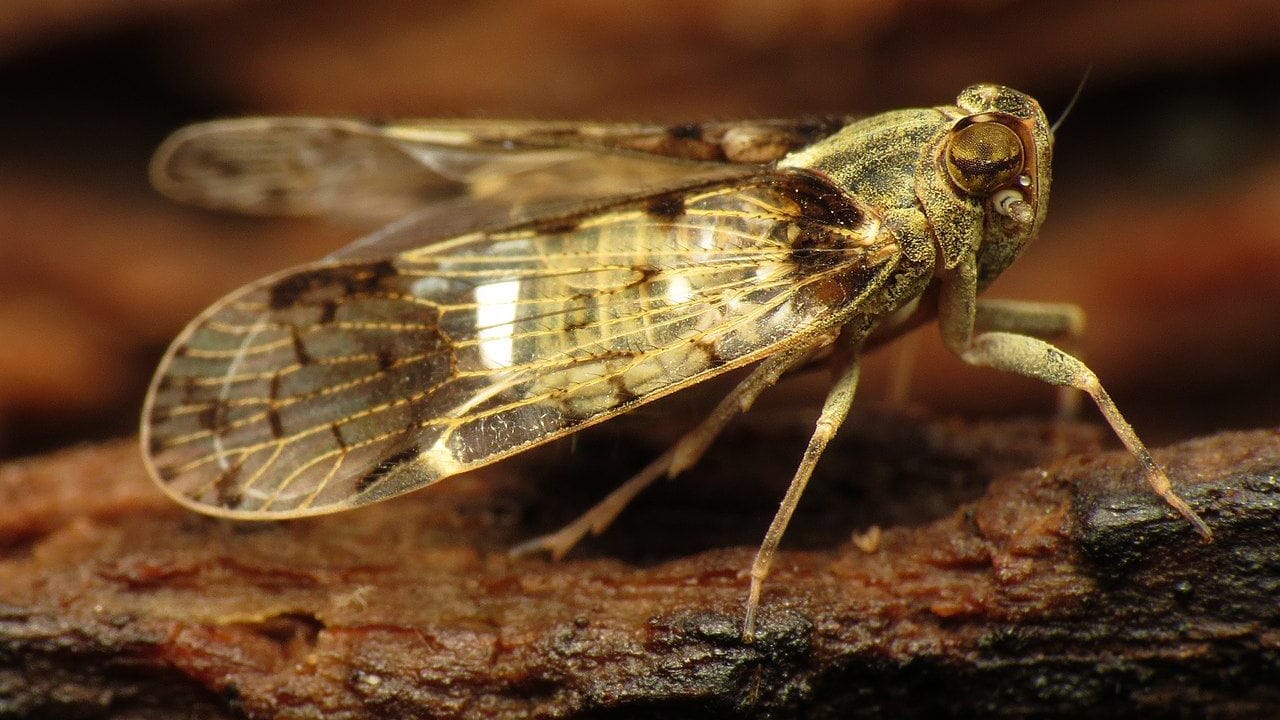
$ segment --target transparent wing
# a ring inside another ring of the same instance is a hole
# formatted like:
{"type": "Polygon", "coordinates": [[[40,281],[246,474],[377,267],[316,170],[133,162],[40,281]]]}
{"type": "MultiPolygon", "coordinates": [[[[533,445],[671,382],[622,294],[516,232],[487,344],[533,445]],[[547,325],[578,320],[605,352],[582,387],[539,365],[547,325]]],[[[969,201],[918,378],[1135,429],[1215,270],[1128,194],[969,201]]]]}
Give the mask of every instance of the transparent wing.
{"type": "Polygon", "coordinates": [[[767,163],[839,129],[847,119],[771,120],[681,126],[494,121],[416,121],[381,125],[358,121],[326,118],[259,117],[208,122],[184,128],[165,140],[150,165],[153,184],[163,193],[182,202],[252,214],[333,215],[356,221],[383,222],[430,204],[452,198],[485,199],[504,206],[635,194],[649,188],[666,187],[716,178],[730,165],[767,163]]]}
{"type": "Polygon", "coordinates": [[[174,497],[205,512],[243,517],[283,517],[330,512],[399,494],[555,438],[830,329],[844,308],[857,307],[881,285],[898,258],[897,245],[844,196],[805,174],[769,173],[736,182],[692,187],[583,213],[546,218],[494,232],[476,232],[381,259],[331,260],[281,273],[243,288],[208,309],[179,336],[161,364],[144,410],[143,443],[154,474],[174,497]]]}

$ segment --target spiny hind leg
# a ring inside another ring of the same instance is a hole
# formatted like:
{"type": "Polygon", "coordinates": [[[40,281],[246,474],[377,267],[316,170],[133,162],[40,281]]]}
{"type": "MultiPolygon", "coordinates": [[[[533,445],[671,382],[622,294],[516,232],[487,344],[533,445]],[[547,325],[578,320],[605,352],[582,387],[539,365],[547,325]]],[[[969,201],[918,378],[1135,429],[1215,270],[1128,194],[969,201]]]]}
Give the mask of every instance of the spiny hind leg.
{"type": "Polygon", "coordinates": [[[781,352],[764,360],[726,396],[700,424],[680,438],[673,446],[579,517],[555,532],[531,539],[512,548],[510,553],[518,557],[547,551],[554,559],[560,559],[588,534],[597,535],[604,531],[639,493],[662,477],[671,478],[696,464],[715,439],[736,415],[749,409],[763,391],[776,383],[783,373],[804,363],[813,351],[827,344],[831,338],[824,336],[813,342],[781,352]]]}

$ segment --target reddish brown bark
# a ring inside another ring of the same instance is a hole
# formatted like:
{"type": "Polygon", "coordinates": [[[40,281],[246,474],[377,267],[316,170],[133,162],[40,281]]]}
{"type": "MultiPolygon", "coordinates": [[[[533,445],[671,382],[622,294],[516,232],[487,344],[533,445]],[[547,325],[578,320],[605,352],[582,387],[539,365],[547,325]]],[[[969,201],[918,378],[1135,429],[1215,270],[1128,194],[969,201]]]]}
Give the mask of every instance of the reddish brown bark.
{"type": "Polygon", "coordinates": [[[131,444],[88,448],[9,465],[0,476],[6,511],[0,531],[0,715],[138,717],[195,707],[199,717],[769,717],[933,716],[937,713],[1010,717],[1135,714],[1253,717],[1280,712],[1280,603],[1280,432],[1231,433],[1188,442],[1160,452],[1186,497],[1206,515],[1218,536],[1208,546],[1143,487],[1128,456],[1092,452],[1095,433],[1079,427],[1057,435],[1058,444],[1088,453],[1053,462],[1042,424],[1004,423],[976,426],[898,416],[864,417],[830,456],[804,505],[767,589],[760,638],[751,646],[739,639],[746,566],[794,450],[796,424],[765,438],[745,429],[704,470],[641,501],[611,531],[560,563],[507,559],[502,548],[586,506],[623,462],[591,442],[570,457],[506,465],[345,515],[276,524],[235,524],[193,515],[169,503],[148,484],[131,444]],[[890,525],[873,553],[858,549],[848,533],[872,521],[890,525]],[[992,475],[999,476],[976,502],[946,509],[956,496],[971,495],[992,475]]]}

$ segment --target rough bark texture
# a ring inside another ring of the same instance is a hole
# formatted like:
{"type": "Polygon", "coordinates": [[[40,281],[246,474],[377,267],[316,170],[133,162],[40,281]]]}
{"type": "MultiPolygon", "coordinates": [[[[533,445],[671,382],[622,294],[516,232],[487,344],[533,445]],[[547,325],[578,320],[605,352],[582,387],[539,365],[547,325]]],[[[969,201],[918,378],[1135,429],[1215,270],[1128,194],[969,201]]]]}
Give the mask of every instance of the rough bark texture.
{"type": "Polygon", "coordinates": [[[739,638],[746,568],[794,454],[802,422],[742,430],[700,471],[641,500],[615,527],[562,562],[507,559],[502,548],[580,511],[644,450],[603,442],[457,479],[404,498],[343,515],[277,524],[239,524],[199,517],[174,506],[148,483],[130,443],[74,450],[0,469],[0,659],[0,717],[380,718],[385,717],[879,717],[1270,716],[1280,707],[1280,431],[1221,433],[1157,453],[1217,534],[1207,545],[1145,489],[1128,455],[1097,452],[1095,429],[1012,422],[977,425],[880,414],[861,416],[824,463],[767,587],[759,640],[747,646],[739,638]],[[875,522],[894,525],[875,543],[849,532],[875,522]],[[1076,453],[1054,461],[1051,445],[1076,453]]]}

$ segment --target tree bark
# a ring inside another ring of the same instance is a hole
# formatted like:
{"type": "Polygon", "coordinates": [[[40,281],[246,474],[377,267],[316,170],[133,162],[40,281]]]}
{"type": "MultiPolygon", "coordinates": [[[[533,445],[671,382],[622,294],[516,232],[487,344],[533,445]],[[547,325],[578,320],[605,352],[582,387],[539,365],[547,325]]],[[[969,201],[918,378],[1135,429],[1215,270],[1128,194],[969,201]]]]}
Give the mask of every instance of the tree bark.
{"type": "Polygon", "coordinates": [[[132,442],[92,446],[7,465],[0,478],[0,717],[159,718],[878,717],[1275,716],[1280,700],[1280,431],[1227,432],[1158,451],[1178,489],[1214,528],[1210,545],[1148,491],[1128,454],[1097,452],[1097,428],[1011,421],[977,424],[874,412],[856,417],[824,460],[768,582],[756,643],[740,641],[747,566],[798,453],[804,422],[741,427],[699,469],[641,499],[603,536],[587,541],[562,562],[507,558],[504,549],[579,513],[656,449],[606,435],[449,481],[396,500],[336,516],[277,523],[237,523],[202,517],[171,504],[146,478],[132,442]]]}

